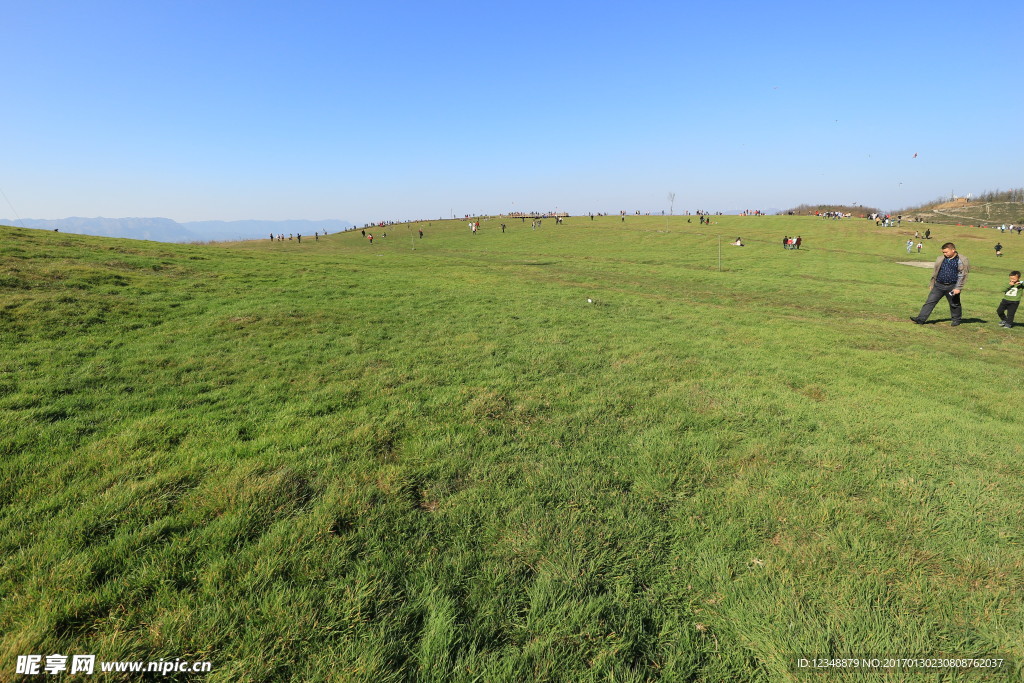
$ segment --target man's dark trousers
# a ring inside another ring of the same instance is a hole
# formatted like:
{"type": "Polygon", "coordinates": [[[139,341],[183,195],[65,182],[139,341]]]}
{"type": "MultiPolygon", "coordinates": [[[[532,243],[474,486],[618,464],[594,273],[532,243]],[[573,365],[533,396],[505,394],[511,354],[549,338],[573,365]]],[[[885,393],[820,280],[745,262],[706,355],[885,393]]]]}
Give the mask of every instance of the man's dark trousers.
{"type": "Polygon", "coordinates": [[[962,316],[962,308],[959,294],[955,295],[951,294],[952,290],[955,289],[955,283],[947,284],[935,282],[926,301],[917,317],[918,321],[925,322],[931,314],[935,306],[941,298],[946,297],[950,307],[951,323],[959,324],[962,316]]]}

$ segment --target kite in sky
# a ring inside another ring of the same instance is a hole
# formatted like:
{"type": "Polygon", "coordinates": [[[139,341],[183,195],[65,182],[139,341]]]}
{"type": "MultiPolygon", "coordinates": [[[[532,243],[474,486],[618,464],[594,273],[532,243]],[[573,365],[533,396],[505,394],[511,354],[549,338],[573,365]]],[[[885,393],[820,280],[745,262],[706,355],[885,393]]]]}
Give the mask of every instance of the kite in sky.
{"type": "Polygon", "coordinates": [[[918,154],[916,153],[914,153],[912,158],[917,158],[918,156],[918,154]]]}

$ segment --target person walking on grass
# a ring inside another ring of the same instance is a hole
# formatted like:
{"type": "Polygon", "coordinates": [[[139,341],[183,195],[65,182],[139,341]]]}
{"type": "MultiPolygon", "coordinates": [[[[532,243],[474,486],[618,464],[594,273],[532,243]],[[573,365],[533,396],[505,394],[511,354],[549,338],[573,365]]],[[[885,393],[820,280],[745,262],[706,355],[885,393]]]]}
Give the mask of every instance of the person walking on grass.
{"type": "Polygon", "coordinates": [[[1002,246],[1000,242],[996,242],[998,243],[995,246],[995,250],[997,258],[1002,256],[1002,246]]]}
{"type": "Polygon", "coordinates": [[[962,321],[962,307],[960,299],[960,295],[969,273],[969,260],[957,252],[954,243],[948,242],[942,245],[942,255],[938,257],[934,265],[931,287],[927,299],[918,315],[909,319],[916,324],[924,324],[941,298],[945,297],[949,303],[951,319],[951,326],[959,326],[962,321]]]}
{"type": "Polygon", "coordinates": [[[997,314],[1000,319],[1000,326],[1007,328],[1013,328],[1015,314],[1024,293],[1024,284],[1020,282],[1021,275],[1020,271],[1014,270],[1009,273],[1009,283],[1004,291],[1002,299],[997,309],[997,314]]]}

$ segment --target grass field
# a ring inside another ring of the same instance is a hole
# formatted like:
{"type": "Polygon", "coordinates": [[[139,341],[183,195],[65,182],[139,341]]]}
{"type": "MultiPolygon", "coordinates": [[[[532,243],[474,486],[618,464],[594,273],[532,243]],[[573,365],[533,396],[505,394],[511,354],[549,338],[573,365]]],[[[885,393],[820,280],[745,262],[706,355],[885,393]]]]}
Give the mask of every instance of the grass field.
{"type": "MultiPolygon", "coordinates": [[[[1024,238],[1003,237],[1005,258],[995,259],[995,232],[935,225],[924,254],[905,254],[908,229],[879,229],[870,221],[782,217],[718,217],[711,227],[678,216],[546,220],[538,231],[516,219],[486,220],[477,236],[461,220],[389,226],[370,246],[358,231],[296,242],[177,246],[0,227],[0,680],[14,680],[18,655],[95,654],[98,661],[179,659],[213,662],[201,681],[351,680],[384,681],[784,680],[797,677],[797,657],[988,656],[1012,659],[999,671],[963,674],[971,680],[1016,680],[1024,662],[1024,413],[1021,395],[1023,328],[1000,329],[995,312],[1009,269],[1024,267],[1024,238]],[[963,297],[966,324],[952,329],[942,302],[928,326],[908,322],[925,299],[930,272],[896,262],[934,259],[949,238],[974,266],[963,297]],[[801,234],[803,250],[782,250],[782,235],[801,234]]],[[[863,674],[830,673],[829,679],[864,680],[863,674]]],[[[929,679],[959,680],[948,670],[929,679]]]]}

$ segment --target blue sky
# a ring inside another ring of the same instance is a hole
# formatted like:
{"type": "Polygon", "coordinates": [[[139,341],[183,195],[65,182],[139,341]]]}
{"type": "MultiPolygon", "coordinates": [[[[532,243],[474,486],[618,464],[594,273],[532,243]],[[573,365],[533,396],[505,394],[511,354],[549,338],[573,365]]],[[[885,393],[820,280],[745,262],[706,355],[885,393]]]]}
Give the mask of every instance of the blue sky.
{"type": "Polygon", "coordinates": [[[661,211],[675,192],[675,211],[784,208],[804,202],[853,202],[895,209],[941,196],[1023,186],[1021,133],[1024,3],[869,2],[851,3],[536,2],[217,2],[20,2],[2,0],[4,58],[0,186],[6,196],[0,214],[30,218],[158,216],[179,220],[347,219],[356,223],[523,210],[661,211]]]}

